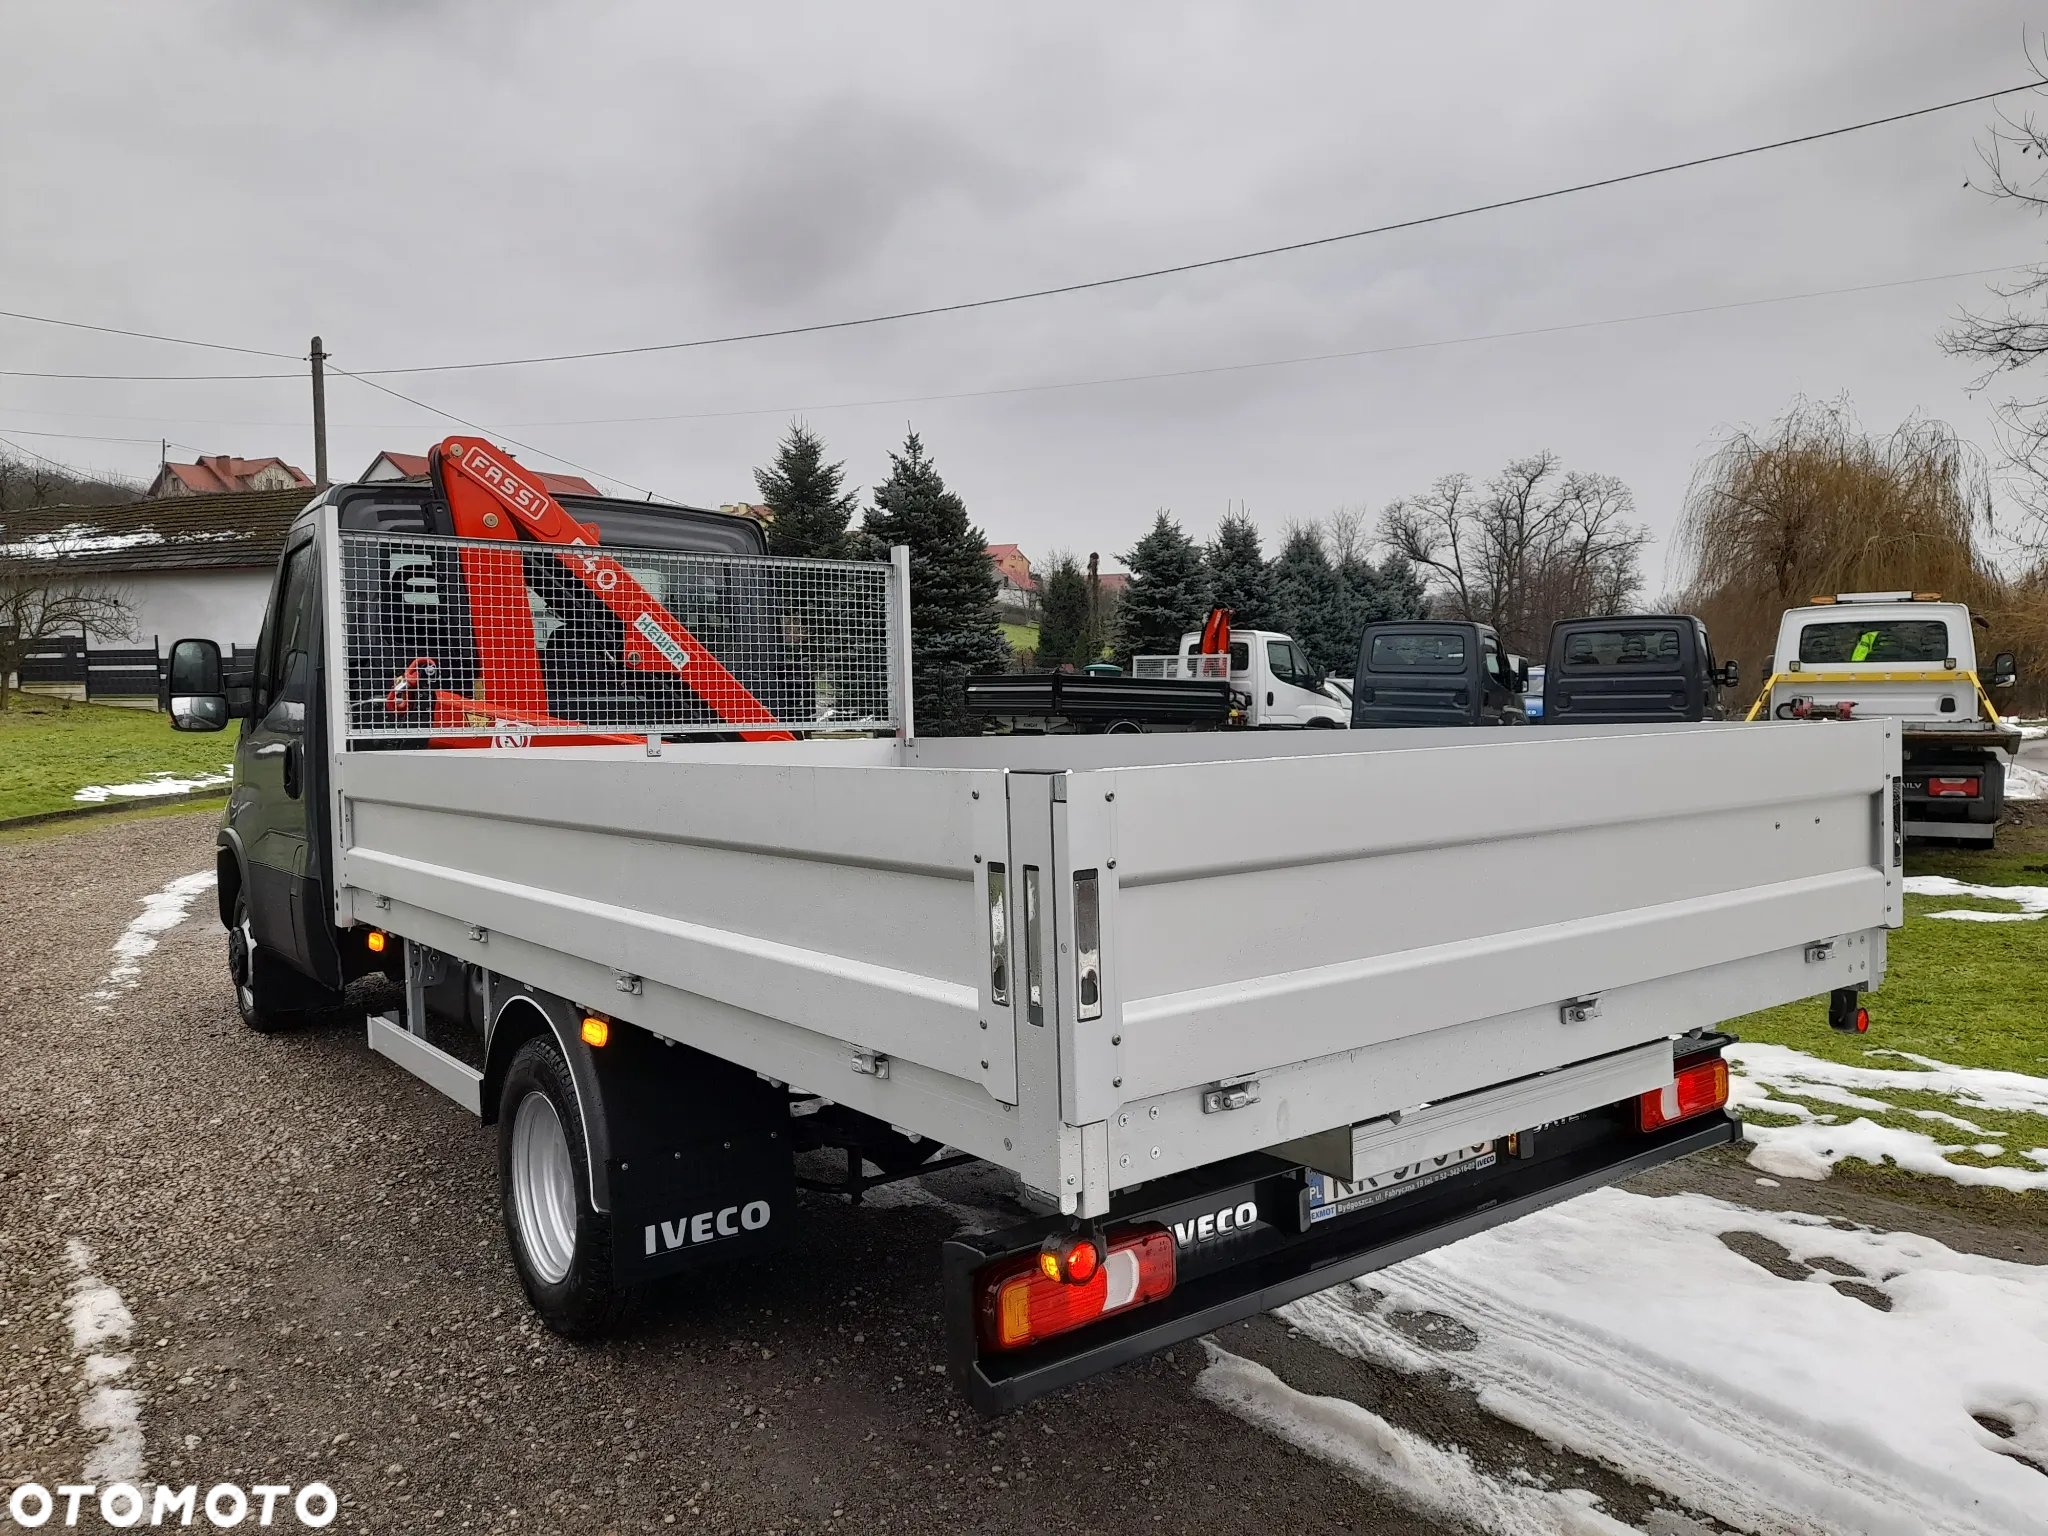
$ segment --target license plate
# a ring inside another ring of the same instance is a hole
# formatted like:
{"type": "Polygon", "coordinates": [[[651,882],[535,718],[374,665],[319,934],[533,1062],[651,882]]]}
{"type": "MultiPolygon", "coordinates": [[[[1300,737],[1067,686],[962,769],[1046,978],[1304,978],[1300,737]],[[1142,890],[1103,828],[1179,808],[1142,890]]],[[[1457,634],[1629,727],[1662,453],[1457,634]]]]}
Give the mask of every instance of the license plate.
{"type": "Polygon", "coordinates": [[[1493,1166],[1497,1157],[1491,1140],[1456,1149],[1452,1152],[1358,1180],[1345,1181],[1312,1170],[1309,1175],[1309,1220],[1311,1224],[1375,1205],[1434,1184],[1493,1166]]]}

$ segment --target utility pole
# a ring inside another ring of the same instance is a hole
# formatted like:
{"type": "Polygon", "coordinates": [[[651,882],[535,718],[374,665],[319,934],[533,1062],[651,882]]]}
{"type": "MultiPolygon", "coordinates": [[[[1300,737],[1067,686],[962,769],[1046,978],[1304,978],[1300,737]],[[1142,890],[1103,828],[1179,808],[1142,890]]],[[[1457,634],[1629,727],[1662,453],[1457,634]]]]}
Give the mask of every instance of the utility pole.
{"type": "Polygon", "coordinates": [[[329,483],[328,468],[325,392],[324,385],[324,363],[328,355],[323,350],[321,337],[316,335],[311,340],[310,352],[316,489],[326,489],[329,483]]]}

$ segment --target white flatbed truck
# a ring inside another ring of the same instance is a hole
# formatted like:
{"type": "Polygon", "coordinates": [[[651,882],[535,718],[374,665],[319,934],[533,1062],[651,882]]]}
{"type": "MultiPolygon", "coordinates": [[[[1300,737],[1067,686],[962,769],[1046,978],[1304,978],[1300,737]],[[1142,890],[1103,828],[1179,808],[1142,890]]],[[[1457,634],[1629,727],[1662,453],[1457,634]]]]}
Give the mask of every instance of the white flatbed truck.
{"type": "Polygon", "coordinates": [[[562,569],[588,553],[447,538],[429,492],[383,483],[323,491],[290,531],[252,677],[224,679],[208,642],[179,642],[172,661],[173,721],[188,730],[239,721],[235,784],[219,838],[220,901],[238,1002],[251,1027],[272,1028],[373,971],[403,984],[405,1005],[367,1023],[372,1047],[497,1129],[508,1252],[538,1313],[564,1334],[594,1334],[646,1283],[720,1284],[714,1261],[758,1252],[798,1220],[793,1156],[818,1144],[848,1148],[850,1189],[924,1167],[943,1149],[1005,1168],[1045,1215],[1004,1232],[956,1236],[942,1253],[949,1370],[979,1409],[998,1412],[1129,1359],[1688,1153],[1734,1140],[1718,1023],[1766,1005],[1875,986],[1902,913],[1896,721],[1801,725],[920,739],[911,714],[907,561],[861,566],[770,560],[740,521],[645,504],[569,501],[616,558],[774,711],[790,740],[743,740],[657,686],[562,569]],[[562,745],[567,728],[499,719],[479,680],[488,645],[536,650],[551,707],[612,744],[562,745]],[[479,571],[510,558],[533,623],[514,639],[480,634],[479,571]]]}
{"type": "Polygon", "coordinates": [[[2004,809],[2005,768],[2020,750],[2020,731],[2002,720],[1988,690],[2012,687],[2018,678],[2014,655],[1996,654],[1988,677],[1980,677],[1974,629],[1982,624],[1963,603],[1942,601],[1939,594],[1892,591],[1836,594],[1785,612],[1765,683],[1749,718],[1834,723],[1849,719],[1890,718],[1901,728],[1903,824],[1906,835],[1992,844],[2004,809]]]}

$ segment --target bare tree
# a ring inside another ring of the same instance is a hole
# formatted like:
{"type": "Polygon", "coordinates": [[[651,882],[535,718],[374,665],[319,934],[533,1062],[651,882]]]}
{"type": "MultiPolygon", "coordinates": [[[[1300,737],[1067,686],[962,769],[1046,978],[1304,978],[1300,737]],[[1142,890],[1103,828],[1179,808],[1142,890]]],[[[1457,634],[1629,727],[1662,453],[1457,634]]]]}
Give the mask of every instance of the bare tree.
{"type": "MultiPolygon", "coordinates": [[[[1982,361],[1987,366],[1973,387],[1983,389],[1999,376],[2024,374],[2048,360],[2048,263],[2025,267],[2016,279],[1991,287],[1995,303],[1989,310],[1965,313],[1942,340],[1945,352],[1982,361]]],[[[1976,184],[1990,196],[2036,216],[2048,215],[2048,128],[2030,112],[2016,117],[2002,110],[1980,152],[1987,174],[1976,184]]],[[[2033,515],[2035,551],[2048,553],[2048,395],[2031,391],[2007,397],[1999,406],[2002,448],[2027,489],[2023,494],[2033,515]]],[[[2026,53],[2036,75],[2048,86],[2048,43],[2038,59],[2031,44],[2026,53]]]]}
{"type": "Polygon", "coordinates": [[[37,548],[22,553],[22,545],[0,545],[0,709],[6,708],[8,687],[26,657],[56,640],[86,632],[107,639],[134,639],[136,631],[134,612],[119,587],[63,575],[61,560],[37,548]]]}
{"type": "Polygon", "coordinates": [[[2004,582],[1978,540],[1991,532],[1989,486],[1979,457],[1947,425],[1928,419],[1911,419],[1885,437],[1865,435],[1844,401],[1799,401],[1765,432],[1736,431],[1696,470],[1678,535],[1687,609],[1706,620],[1720,655],[1757,670],[1775,640],[1781,610],[1842,591],[1931,590],[1968,603],[1992,624],[1997,648],[2038,655],[2046,625],[2039,605],[2042,582],[2004,582]]]}
{"type": "Polygon", "coordinates": [[[1442,477],[1429,491],[1391,504],[1382,515],[1378,534],[1391,549],[1423,572],[1432,590],[1432,605],[1445,615],[1488,623],[1500,632],[1509,650],[1539,655],[1557,618],[1625,612],[1641,588],[1640,556],[1650,537],[1648,529],[1632,521],[1634,495],[1614,476],[1561,469],[1557,456],[1545,451],[1512,462],[1482,488],[1462,473],[1442,477]]]}

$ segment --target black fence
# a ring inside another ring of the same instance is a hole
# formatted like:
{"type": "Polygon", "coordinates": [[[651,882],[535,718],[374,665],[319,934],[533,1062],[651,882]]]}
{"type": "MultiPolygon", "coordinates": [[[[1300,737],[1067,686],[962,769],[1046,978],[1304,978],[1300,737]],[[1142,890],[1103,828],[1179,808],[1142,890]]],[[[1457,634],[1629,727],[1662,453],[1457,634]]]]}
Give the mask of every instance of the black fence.
{"type": "MultiPolygon", "coordinates": [[[[23,658],[16,673],[21,687],[83,687],[87,700],[157,698],[159,702],[168,673],[168,660],[154,643],[151,647],[102,648],[89,646],[83,636],[60,637],[42,644],[23,658]]],[[[229,666],[253,663],[254,648],[234,645],[229,666]]]]}

